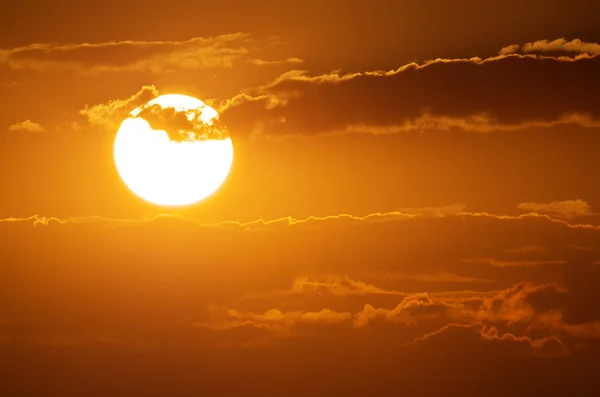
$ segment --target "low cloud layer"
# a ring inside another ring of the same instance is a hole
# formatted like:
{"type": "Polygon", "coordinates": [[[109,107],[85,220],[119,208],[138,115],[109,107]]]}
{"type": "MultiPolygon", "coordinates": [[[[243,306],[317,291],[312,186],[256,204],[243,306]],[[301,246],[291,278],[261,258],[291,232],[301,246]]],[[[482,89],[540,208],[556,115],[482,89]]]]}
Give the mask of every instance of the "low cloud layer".
{"type": "Polygon", "coordinates": [[[596,307],[600,267],[593,264],[600,259],[597,251],[572,249],[600,245],[600,228],[591,224],[581,224],[541,214],[511,216],[469,212],[464,206],[450,212],[446,206],[358,216],[347,215],[266,221],[207,224],[181,216],[162,215],[146,220],[111,220],[97,217],[62,219],[40,217],[3,219],[0,226],[3,237],[0,248],[12,260],[3,265],[0,287],[9,299],[0,301],[0,353],[28,350],[39,352],[42,363],[67,351],[77,358],[111,354],[117,362],[128,362],[137,354],[149,360],[194,362],[196,356],[209,363],[205,373],[229,370],[240,376],[248,375],[248,368],[232,368],[230,363],[252,358],[261,371],[275,372],[283,365],[302,365],[314,369],[316,376],[337,367],[338,373],[373,371],[391,376],[400,369],[411,379],[426,369],[440,379],[464,379],[482,369],[489,374],[523,363],[518,372],[528,377],[549,366],[557,371],[569,366],[585,370],[587,360],[600,349],[600,314],[596,307]],[[389,361],[404,359],[391,371],[389,361]],[[464,258],[494,258],[497,262],[464,258]]]}

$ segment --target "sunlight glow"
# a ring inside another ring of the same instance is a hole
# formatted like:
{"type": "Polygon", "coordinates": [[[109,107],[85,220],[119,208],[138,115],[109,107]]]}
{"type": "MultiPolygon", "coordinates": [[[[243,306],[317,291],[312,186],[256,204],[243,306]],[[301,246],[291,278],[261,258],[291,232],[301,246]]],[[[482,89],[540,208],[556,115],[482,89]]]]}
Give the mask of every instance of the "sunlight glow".
{"type": "Polygon", "coordinates": [[[198,99],[182,95],[162,95],[131,112],[129,117],[123,121],[117,133],[114,145],[114,157],[117,169],[123,181],[135,194],[152,203],[159,205],[176,206],[193,204],[213,194],[225,180],[230,170],[233,159],[233,145],[230,137],[224,136],[219,139],[202,139],[194,138],[194,131],[179,131],[184,139],[172,140],[169,133],[164,129],[153,129],[150,123],[139,115],[142,111],[153,105],[159,105],[162,110],[166,109],[177,112],[184,112],[185,116],[193,125],[195,130],[208,126],[212,126],[218,115],[216,111],[198,99]]]}

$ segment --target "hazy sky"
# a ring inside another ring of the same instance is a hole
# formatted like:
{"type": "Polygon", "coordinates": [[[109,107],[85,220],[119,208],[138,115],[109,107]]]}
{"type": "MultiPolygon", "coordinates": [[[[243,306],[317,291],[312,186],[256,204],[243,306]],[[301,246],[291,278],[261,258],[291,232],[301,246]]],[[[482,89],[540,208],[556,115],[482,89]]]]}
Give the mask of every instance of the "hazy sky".
{"type": "Polygon", "coordinates": [[[600,342],[600,178],[600,5],[590,1],[374,1],[359,3],[335,1],[95,2],[16,2],[0,5],[0,368],[0,388],[12,396],[321,396],[465,396],[598,395],[600,342]],[[235,152],[232,171],[220,190],[202,202],[183,208],[158,207],[134,195],[118,176],[113,159],[113,141],[120,124],[130,111],[160,94],[194,95],[216,108],[231,134],[235,152]]]}

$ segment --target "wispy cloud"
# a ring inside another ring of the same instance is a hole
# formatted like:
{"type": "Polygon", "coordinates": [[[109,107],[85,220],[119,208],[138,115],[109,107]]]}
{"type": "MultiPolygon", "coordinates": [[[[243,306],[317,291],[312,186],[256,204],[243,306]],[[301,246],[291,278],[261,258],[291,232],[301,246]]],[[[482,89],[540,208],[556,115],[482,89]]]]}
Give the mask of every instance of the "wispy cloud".
{"type": "Polygon", "coordinates": [[[470,258],[468,259],[463,259],[462,262],[467,263],[475,263],[486,264],[493,267],[503,268],[508,267],[526,267],[547,266],[560,265],[564,265],[568,262],[561,260],[500,260],[492,258],[470,258]]]}
{"type": "Polygon", "coordinates": [[[572,50],[563,55],[529,53],[519,54],[505,50],[502,54],[486,58],[442,58],[406,64],[391,70],[377,70],[348,73],[337,71],[314,75],[305,70],[289,70],[265,85],[246,90],[222,102],[218,107],[225,120],[240,131],[256,131],[253,136],[271,139],[281,139],[297,136],[355,134],[385,135],[419,131],[467,131],[477,133],[506,132],[571,125],[587,128],[600,128],[600,111],[590,94],[591,87],[599,86],[600,81],[594,71],[600,61],[593,43],[559,42],[553,46],[563,43],[563,47],[572,50]],[[535,93],[551,89],[553,94],[544,97],[544,106],[538,104],[543,99],[535,93]],[[585,87],[574,82],[574,77],[587,80],[585,87]],[[540,76],[557,76],[551,82],[543,80],[540,76]],[[506,95],[496,95],[501,88],[506,95]]]}
{"type": "Polygon", "coordinates": [[[9,131],[13,131],[28,132],[37,133],[46,131],[46,129],[38,123],[35,122],[28,119],[24,121],[13,124],[8,127],[9,131]]]}
{"type": "Polygon", "coordinates": [[[125,118],[126,118],[129,112],[138,106],[158,96],[160,94],[154,85],[142,86],[140,90],[128,98],[111,100],[105,103],[90,105],[86,105],[79,113],[87,118],[88,122],[92,125],[101,126],[112,129],[125,118]]]}
{"type": "Polygon", "coordinates": [[[265,60],[256,58],[249,61],[250,63],[261,66],[275,65],[288,64],[300,64],[304,62],[302,59],[298,58],[289,58],[282,60],[265,60]]]}
{"type": "Polygon", "coordinates": [[[180,69],[204,69],[220,67],[231,67],[234,61],[250,52],[245,46],[250,39],[250,35],[246,33],[235,33],[209,37],[198,37],[180,41],[136,41],[132,40],[91,43],[64,44],[38,43],[16,48],[0,50],[0,64],[4,64],[13,69],[52,70],[72,71],[87,74],[128,71],[135,71],[157,73],[168,72],[180,69]]]}
{"type": "Polygon", "coordinates": [[[566,219],[571,219],[580,216],[585,216],[594,215],[589,204],[585,201],[578,199],[576,200],[555,201],[548,203],[536,203],[532,202],[526,203],[522,203],[518,205],[519,209],[542,213],[547,213],[557,215],[566,219]]]}
{"type": "Polygon", "coordinates": [[[36,215],[28,217],[12,217],[0,219],[0,222],[46,224],[53,221],[60,224],[75,224],[98,223],[121,224],[125,225],[134,224],[145,224],[159,222],[179,222],[200,227],[221,228],[237,228],[245,230],[258,230],[268,227],[286,227],[335,222],[370,222],[374,223],[418,219],[453,218],[487,218],[502,221],[524,221],[528,220],[545,222],[573,229],[600,231],[600,226],[582,223],[571,223],[566,220],[552,217],[546,214],[532,213],[527,213],[519,215],[502,215],[486,212],[457,211],[458,208],[464,208],[464,205],[451,205],[439,207],[407,208],[402,210],[370,213],[365,215],[341,214],[318,216],[309,216],[305,218],[297,218],[290,216],[273,219],[265,219],[261,218],[249,221],[228,220],[212,223],[206,223],[196,219],[184,217],[178,214],[159,214],[153,217],[141,219],[124,219],[95,216],[64,218],[48,217],[36,215]]]}

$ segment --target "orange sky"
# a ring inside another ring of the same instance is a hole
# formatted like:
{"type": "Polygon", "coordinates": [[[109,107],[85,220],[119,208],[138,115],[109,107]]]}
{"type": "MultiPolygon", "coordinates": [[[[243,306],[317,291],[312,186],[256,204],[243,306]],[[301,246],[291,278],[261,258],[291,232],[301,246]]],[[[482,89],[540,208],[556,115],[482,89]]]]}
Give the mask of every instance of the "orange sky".
{"type": "Polygon", "coordinates": [[[500,6],[476,1],[371,2],[357,6],[346,2],[221,1],[206,5],[196,2],[63,2],[22,1],[0,6],[0,238],[0,390],[11,396],[322,396],[466,396],[597,395],[600,346],[600,207],[600,101],[600,8],[587,1],[503,1],[500,6]],[[113,141],[120,123],[132,109],[163,93],[189,94],[213,105],[230,131],[236,151],[232,171],[220,191],[202,202],[183,208],[158,207],[135,196],[120,179],[113,162],[113,141]]]}

